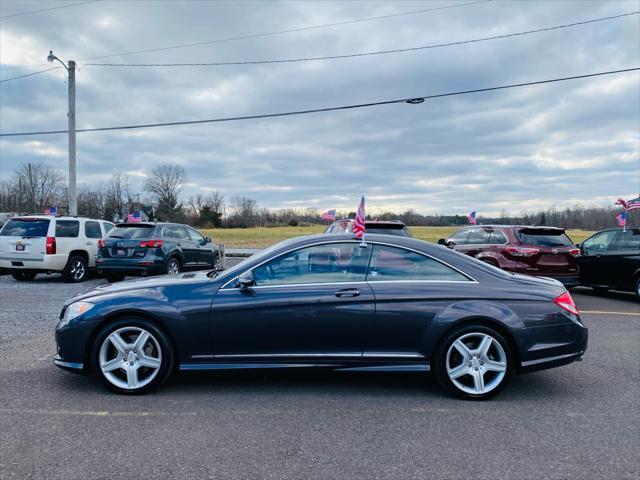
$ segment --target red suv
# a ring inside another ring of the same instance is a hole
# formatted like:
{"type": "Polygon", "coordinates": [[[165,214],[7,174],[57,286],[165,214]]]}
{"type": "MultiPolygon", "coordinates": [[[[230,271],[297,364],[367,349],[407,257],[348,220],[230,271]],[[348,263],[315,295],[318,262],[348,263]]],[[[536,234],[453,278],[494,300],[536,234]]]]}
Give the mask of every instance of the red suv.
{"type": "Polygon", "coordinates": [[[577,261],[580,251],[566,234],[564,229],[551,227],[488,225],[463,227],[446,239],[440,239],[438,243],[510,272],[539,276],[550,277],[560,281],[568,288],[579,285],[579,274],[577,261]]]}

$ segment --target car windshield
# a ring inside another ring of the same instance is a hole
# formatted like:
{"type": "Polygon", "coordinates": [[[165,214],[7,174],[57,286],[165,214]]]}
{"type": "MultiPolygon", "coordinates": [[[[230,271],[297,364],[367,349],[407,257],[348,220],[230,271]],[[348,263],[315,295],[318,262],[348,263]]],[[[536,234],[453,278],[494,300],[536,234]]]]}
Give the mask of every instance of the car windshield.
{"type": "Polygon", "coordinates": [[[152,234],[155,229],[154,225],[145,226],[141,225],[131,226],[126,226],[120,225],[113,229],[107,234],[106,238],[134,239],[149,238],[152,234]]]}
{"type": "Polygon", "coordinates": [[[13,219],[6,223],[6,224],[0,233],[0,236],[10,236],[33,237],[46,237],[48,230],[50,221],[47,219],[13,219]]]}
{"type": "Polygon", "coordinates": [[[518,232],[519,239],[523,244],[544,247],[565,247],[572,246],[573,243],[567,235],[561,230],[539,229],[541,230],[533,229],[525,229],[518,232]]]}

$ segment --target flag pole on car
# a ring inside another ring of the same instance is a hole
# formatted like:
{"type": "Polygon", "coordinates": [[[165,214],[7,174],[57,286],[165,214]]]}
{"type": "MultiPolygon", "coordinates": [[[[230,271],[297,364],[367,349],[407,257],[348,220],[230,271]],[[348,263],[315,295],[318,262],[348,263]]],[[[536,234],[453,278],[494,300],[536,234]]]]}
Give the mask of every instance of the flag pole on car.
{"type": "Polygon", "coordinates": [[[360,247],[366,247],[365,236],[365,198],[363,194],[357,210],[355,220],[353,226],[353,232],[357,238],[361,239],[360,247]]]}

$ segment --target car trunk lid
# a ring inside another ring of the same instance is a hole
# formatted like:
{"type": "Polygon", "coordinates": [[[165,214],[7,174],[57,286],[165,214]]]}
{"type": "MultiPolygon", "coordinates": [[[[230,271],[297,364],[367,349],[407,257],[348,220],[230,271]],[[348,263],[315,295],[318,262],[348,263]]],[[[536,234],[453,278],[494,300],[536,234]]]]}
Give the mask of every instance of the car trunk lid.
{"type": "Polygon", "coordinates": [[[517,236],[521,244],[519,247],[512,247],[519,251],[509,252],[516,256],[518,261],[529,265],[526,271],[542,275],[562,275],[577,274],[577,262],[576,258],[579,254],[579,250],[566,234],[564,229],[544,227],[528,227],[517,230],[517,236]]]}
{"type": "Polygon", "coordinates": [[[22,217],[24,218],[12,218],[4,227],[0,233],[0,257],[17,263],[13,266],[21,266],[16,264],[23,261],[41,261],[46,253],[46,245],[50,219],[22,217]]]}

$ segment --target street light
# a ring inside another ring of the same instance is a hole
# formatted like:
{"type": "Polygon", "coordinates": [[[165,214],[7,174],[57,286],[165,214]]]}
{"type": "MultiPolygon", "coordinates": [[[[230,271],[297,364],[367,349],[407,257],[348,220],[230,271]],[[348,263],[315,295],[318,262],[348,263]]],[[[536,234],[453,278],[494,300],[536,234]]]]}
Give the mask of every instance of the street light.
{"type": "Polygon", "coordinates": [[[62,61],[50,50],[47,60],[50,64],[57,60],[67,70],[68,76],[68,140],[69,162],[69,215],[77,215],[77,199],[76,176],[76,143],[75,110],[75,61],[69,60],[67,65],[62,61]]]}

